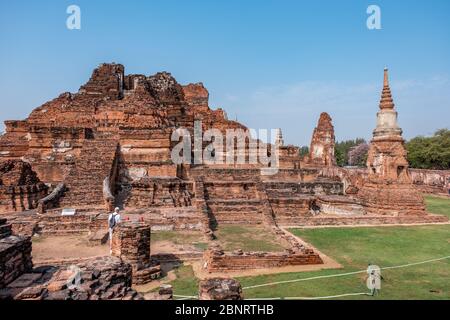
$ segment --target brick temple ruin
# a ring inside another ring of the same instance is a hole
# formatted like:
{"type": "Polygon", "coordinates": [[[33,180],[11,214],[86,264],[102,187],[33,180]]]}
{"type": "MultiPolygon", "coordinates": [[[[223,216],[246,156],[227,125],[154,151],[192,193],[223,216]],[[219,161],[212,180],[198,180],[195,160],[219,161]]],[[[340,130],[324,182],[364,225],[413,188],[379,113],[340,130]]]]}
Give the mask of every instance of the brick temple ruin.
{"type": "MultiPolygon", "coordinates": [[[[154,75],[126,74],[121,64],[101,64],[77,93],[65,93],[33,110],[26,120],[5,121],[6,132],[0,136],[0,216],[8,218],[11,233],[21,238],[36,234],[51,235],[90,234],[93,242],[103,240],[108,225],[106,216],[117,205],[128,221],[139,221],[138,225],[124,223],[115,234],[113,250],[116,262],[102,260],[105,265],[114,265],[116,269],[129,268],[136,276],[124,278],[119,297],[126,297],[130,283],[145,283],[159,276],[159,264],[150,255],[150,227],[154,230],[199,230],[210,245],[200,257],[207,272],[224,272],[257,268],[272,268],[290,265],[323,264],[322,258],[314,250],[285,231],[284,226],[391,224],[446,222],[446,217],[427,213],[420,191],[439,192],[449,177],[448,173],[409,170],[401,130],[398,126],[386,70],[376,129],[370,147],[367,169],[354,170],[337,167],[334,155],[335,136],[331,116],[322,112],[312,136],[309,154],[301,158],[299,147],[284,144],[280,129],[274,144],[279,155],[276,174],[262,175],[260,164],[203,164],[189,163],[177,164],[172,161],[171,153],[176,143],[171,140],[172,132],[183,127],[193,134],[196,121],[201,121],[202,130],[215,129],[224,133],[228,129],[248,130],[243,124],[228,119],[224,109],[212,110],[208,103],[209,93],[202,83],[180,85],[169,73],[163,72],[154,75]],[[265,226],[268,234],[284,245],[285,252],[261,252],[225,251],[215,241],[215,231],[226,225],[251,225],[265,226]],[[62,215],[62,209],[71,209],[76,214],[62,215]]],[[[3,287],[15,276],[2,275],[3,287]]],[[[269,154],[271,145],[257,141],[269,154]]],[[[115,290],[101,294],[116,296],[115,290]]],[[[97,293],[89,293],[89,297],[98,297],[97,293]]],[[[219,157],[227,156],[218,151],[219,157]]],[[[24,252],[31,250],[24,245],[24,252]]]]}

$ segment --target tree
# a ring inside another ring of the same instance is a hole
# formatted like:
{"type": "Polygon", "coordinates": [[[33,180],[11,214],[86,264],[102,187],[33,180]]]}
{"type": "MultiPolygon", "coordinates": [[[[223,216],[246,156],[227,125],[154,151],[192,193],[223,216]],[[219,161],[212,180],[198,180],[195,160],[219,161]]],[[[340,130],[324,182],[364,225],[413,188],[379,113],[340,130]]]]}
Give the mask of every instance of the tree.
{"type": "Polygon", "coordinates": [[[408,159],[409,163],[412,168],[429,169],[446,169],[446,170],[450,169],[450,130],[446,129],[437,130],[434,135],[430,137],[419,136],[412,139],[406,143],[406,148],[408,152],[408,159]]]}
{"type": "Polygon", "coordinates": [[[359,166],[361,167],[366,166],[367,159],[369,147],[369,145],[365,142],[362,143],[354,147],[352,147],[348,153],[348,165],[353,166],[359,166]]]}
{"type": "Polygon", "coordinates": [[[308,155],[309,153],[309,147],[305,146],[302,146],[300,149],[299,153],[300,157],[303,157],[308,155]]]}
{"type": "Polygon", "coordinates": [[[336,161],[338,166],[345,166],[349,165],[348,160],[348,154],[351,148],[367,142],[362,138],[358,138],[354,140],[349,140],[338,142],[335,145],[335,153],[336,161]]]}

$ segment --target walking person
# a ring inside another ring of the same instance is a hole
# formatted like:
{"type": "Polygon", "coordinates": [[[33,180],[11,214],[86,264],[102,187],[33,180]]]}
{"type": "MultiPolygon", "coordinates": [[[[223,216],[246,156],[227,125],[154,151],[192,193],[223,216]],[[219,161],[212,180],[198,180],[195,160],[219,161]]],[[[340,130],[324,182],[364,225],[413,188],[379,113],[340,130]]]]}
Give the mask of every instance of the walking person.
{"type": "Polygon", "coordinates": [[[112,241],[113,231],[117,224],[121,222],[121,216],[119,212],[120,209],[117,206],[114,210],[114,212],[110,213],[108,217],[109,236],[110,250],[110,254],[112,254],[112,241]]]}

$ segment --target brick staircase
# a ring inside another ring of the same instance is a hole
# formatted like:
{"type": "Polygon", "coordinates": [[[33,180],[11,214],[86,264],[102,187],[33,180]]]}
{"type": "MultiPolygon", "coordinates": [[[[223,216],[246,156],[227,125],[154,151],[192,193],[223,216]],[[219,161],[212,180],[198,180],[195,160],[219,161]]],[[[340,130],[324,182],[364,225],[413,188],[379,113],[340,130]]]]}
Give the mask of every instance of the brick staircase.
{"type": "Polygon", "coordinates": [[[111,175],[113,168],[115,164],[118,147],[118,141],[111,139],[100,139],[96,140],[85,140],[79,157],[76,161],[75,165],[71,170],[65,181],[66,189],[64,196],[60,200],[60,207],[71,208],[88,207],[103,206],[105,203],[103,196],[103,182],[106,177],[111,175]]]}
{"type": "MultiPolygon", "coordinates": [[[[266,216],[268,211],[270,211],[270,206],[264,197],[264,190],[260,189],[261,182],[258,176],[246,176],[242,170],[226,169],[220,169],[208,168],[208,174],[204,177],[202,197],[205,201],[207,212],[209,216],[211,229],[215,229],[219,224],[262,224],[266,222],[266,216]]],[[[200,192],[196,190],[196,198],[200,192]]]]}

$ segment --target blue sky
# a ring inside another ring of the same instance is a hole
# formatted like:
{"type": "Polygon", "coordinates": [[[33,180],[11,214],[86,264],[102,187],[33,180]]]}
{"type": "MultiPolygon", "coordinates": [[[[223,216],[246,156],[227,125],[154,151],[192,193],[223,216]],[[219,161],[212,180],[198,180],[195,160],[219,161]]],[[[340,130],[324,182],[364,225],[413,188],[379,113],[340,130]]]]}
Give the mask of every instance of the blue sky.
{"type": "Polygon", "coordinates": [[[164,70],[172,73],[180,83],[203,82],[210,92],[210,106],[225,108],[230,118],[236,118],[253,129],[282,127],[286,143],[308,144],[320,112],[327,111],[332,115],[338,140],[359,137],[369,138],[374,127],[382,81],[384,65],[390,68],[391,84],[405,138],[431,134],[437,129],[450,126],[450,0],[343,1],[266,1],[262,0],[184,1],[91,1],[18,1],[0,1],[0,84],[1,102],[0,121],[25,118],[34,108],[66,91],[76,92],[81,84],[87,81],[93,69],[102,62],[124,63],[127,73],[151,74],[164,70]],[[66,7],[76,3],[81,9],[81,30],[67,30],[66,25],[66,7]],[[371,3],[380,6],[382,30],[370,30],[366,28],[367,8],[371,3]]]}

